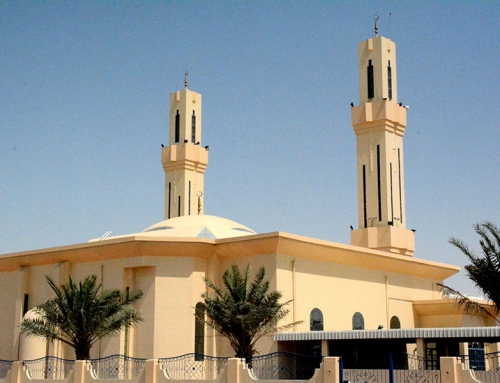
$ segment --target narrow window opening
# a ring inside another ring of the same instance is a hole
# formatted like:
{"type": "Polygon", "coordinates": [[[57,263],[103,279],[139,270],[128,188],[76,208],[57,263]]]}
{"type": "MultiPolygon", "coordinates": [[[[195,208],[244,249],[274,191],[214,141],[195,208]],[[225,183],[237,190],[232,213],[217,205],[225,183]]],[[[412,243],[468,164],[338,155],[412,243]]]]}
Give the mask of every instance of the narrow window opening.
{"type": "Polygon", "coordinates": [[[190,215],[191,205],[191,181],[189,181],[188,192],[188,215],[190,215]]]}
{"type": "Polygon", "coordinates": [[[394,214],[393,197],[393,178],[392,167],[392,163],[390,163],[390,191],[391,209],[391,221],[394,222],[394,214]]]}
{"type": "Polygon", "coordinates": [[[310,331],[323,331],[324,327],[323,322],[323,316],[322,311],[317,308],[315,308],[311,311],[310,316],[310,331]]]}
{"type": "Polygon", "coordinates": [[[362,173],[363,181],[363,208],[364,224],[364,228],[367,228],[367,206],[366,199],[367,201],[366,194],[366,165],[363,165],[363,175],[362,173]]]}
{"type": "Polygon", "coordinates": [[[403,223],[402,200],[402,196],[401,169],[401,165],[400,150],[398,147],[398,168],[399,188],[399,195],[400,221],[402,225],[403,223]]]}
{"type": "Polygon", "coordinates": [[[29,294],[24,294],[23,307],[23,317],[28,312],[29,302],[29,294]]]}
{"type": "Polygon", "coordinates": [[[390,321],[390,329],[399,329],[401,328],[401,324],[399,318],[397,316],[393,316],[390,321]]]}
{"type": "Polygon", "coordinates": [[[368,95],[368,99],[373,99],[374,97],[374,69],[372,64],[372,60],[369,60],[367,69],[368,95]]]}
{"type": "Polygon", "coordinates": [[[191,142],[194,143],[196,142],[196,120],[195,111],[193,111],[191,129],[191,142]]]}
{"type": "MultiPolygon", "coordinates": [[[[128,356],[128,349],[129,331],[129,327],[125,327],[124,332],[124,355],[127,356],[128,356]]],[[[127,301],[128,299],[130,290],[128,285],[126,288],[125,294],[127,301]]]]}
{"type": "Polygon", "coordinates": [[[182,216],[181,215],[181,196],[178,196],[178,217],[182,216]]]}
{"type": "Polygon", "coordinates": [[[169,181],[168,188],[168,219],[172,218],[171,217],[171,184],[169,181]]]}
{"type": "Polygon", "coordinates": [[[388,82],[388,99],[391,100],[392,100],[392,70],[390,62],[390,59],[388,62],[387,72],[388,82]]]}
{"type": "Polygon", "coordinates": [[[362,314],[358,312],[357,312],[353,315],[352,322],[352,329],[355,330],[364,330],[364,318],[362,314]]]}
{"type": "Polygon", "coordinates": [[[204,359],[205,347],[204,349],[205,343],[205,326],[204,322],[205,314],[205,306],[202,302],[198,302],[195,307],[195,345],[194,349],[195,357],[195,361],[203,361],[204,359]]]}
{"type": "Polygon", "coordinates": [[[180,117],[179,110],[177,110],[175,118],[175,143],[178,143],[180,140],[180,117]]]}
{"type": "Polygon", "coordinates": [[[377,180],[378,200],[378,213],[379,221],[382,221],[382,204],[381,185],[381,166],[380,161],[381,163],[380,152],[380,145],[377,145],[377,180]]]}

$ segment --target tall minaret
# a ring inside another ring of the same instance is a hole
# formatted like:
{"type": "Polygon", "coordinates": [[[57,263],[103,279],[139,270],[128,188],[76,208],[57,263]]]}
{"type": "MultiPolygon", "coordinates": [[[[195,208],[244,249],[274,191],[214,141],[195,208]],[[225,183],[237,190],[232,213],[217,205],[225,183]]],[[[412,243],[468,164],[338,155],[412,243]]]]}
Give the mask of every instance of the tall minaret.
{"type": "Polygon", "coordinates": [[[396,46],[392,41],[377,35],[378,29],[376,24],[375,37],[359,43],[358,48],[360,93],[359,98],[359,105],[351,108],[352,123],[357,140],[358,215],[359,229],[351,231],[351,244],[400,254],[412,256],[414,251],[414,233],[406,228],[406,217],[404,184],[403,137],[406,125],[406,108],[399,103],[397,96],[396,46]]]}
{"type": "Polygon", "coordinates": [[[201,143],[202,95],[188,89],[187,72],[185,73],[184,90],[170,94],[170,115],[169,146],[162,149],[162,162],[165,173],[165,205],[164,218],[168,219],[181,216],[203,214],[204,173],[208,162],[208,147],[202,148],[201,143]]]}

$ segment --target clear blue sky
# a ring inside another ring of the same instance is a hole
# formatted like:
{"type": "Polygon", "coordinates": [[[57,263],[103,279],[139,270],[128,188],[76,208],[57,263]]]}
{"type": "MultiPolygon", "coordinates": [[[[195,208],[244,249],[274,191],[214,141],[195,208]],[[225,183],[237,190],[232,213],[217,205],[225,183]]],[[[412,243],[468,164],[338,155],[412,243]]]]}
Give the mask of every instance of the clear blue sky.
{"type": "MultiPolygon", "coordinates": [[[[349,225],[357,226],[355,137],[350,122],[350,101],[358,103],[357,42],[373,36],[373,16],[380,15],[380,34],[397,42],[399,100],[410,106],[404,145],[408,228],[416,229],[416,257],[464,266],[466,259],[446,241],[454,235],[477,247],[477,239],[471,225],[489,219],[500,225],[499,171],[500,167],[500,1],[341,1],[319,2],[274,1],[76,2],[0,1],[0,254],[84,242],[111,230],[113,236],[139,231],[163,219],[164,175],[160,159],[160,143],[168,144],[168,94],[182,88],[184,71],[189,69],[189,88],[203,94],[203,145],[210,145],[210,157],[205,179],[205,213],[231,218],[259,232],[281,231],[349,244],[349,225]]],[[[451,285],[478,296],[462,274],[447,281],[451,285]]]]}

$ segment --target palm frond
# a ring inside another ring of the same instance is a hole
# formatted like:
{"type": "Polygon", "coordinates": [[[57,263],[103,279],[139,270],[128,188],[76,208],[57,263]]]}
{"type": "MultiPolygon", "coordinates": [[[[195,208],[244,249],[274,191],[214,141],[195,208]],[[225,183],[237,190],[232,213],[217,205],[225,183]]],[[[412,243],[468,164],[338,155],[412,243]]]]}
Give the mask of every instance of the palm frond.
{"type": "Polygon", "coordinates": [[[278,322],[285,318],[289,311],[284,307],[291,302],[279,303],[282,296],[281,292],[268,292],[270,283],[264,280],[265,276],[265,267],[260,267],[250,284],[251,271],[249,264],[242,273],[237,265],[232,265],[223,275],[222,279],[224,288],[217,287],[211,280],[204,279],[206,286],[215,292],[215,296],[211,296],[208,292],[202,294],[205,306],[205,317],[196,317],[230,341],[231,346],[235,351],[237,357],[249,357],[255,353],[255,343],[262,337],[273,333],[279,330],[291,327],[295,324],[287,324],[283,326],[278,326],[278,322]]]}
{"type": "Polygon", "coordinates": [[[40,319],[26,319],[21,322],[20,331],[29,336],[38,336],[51,340],[59,340],[74,348],[77,359],[87,358],[91,347],[97,340],[109,335],[115,335],[120,331],[127,327],[133,326],[142,320],[140,314],[133,309],[131,304],[142,297],[142,291],[138,290],[125,294],[118,290],[107,290],[100,292],[102,288],[101,284],[97,283],[97,277],[92,275],[77,283],[70,276],[66,284],[58,286],[49,277],[45,278],[56,296],[34,309],[40,319]]]}
{"type": "Polygon", "coordinates": [[[500,321],[478,302],[472,300],[458,291],[452,288],[442,284],[437,284],[439,292],[442,292],[444,297],[450,299],[454,300],[460,308],[461,307],[464,311],[464,312],[470,315],[480,317],[484,319],[489,318],[493,318],[496,322],[500,323],[500,321]]]}

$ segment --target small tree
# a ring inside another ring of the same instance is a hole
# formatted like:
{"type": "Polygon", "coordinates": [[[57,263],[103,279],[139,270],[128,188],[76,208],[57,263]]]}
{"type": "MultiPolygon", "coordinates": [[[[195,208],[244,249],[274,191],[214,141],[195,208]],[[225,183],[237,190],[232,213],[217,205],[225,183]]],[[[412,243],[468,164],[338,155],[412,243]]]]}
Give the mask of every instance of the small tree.
{"type": "Polygon", "coordinates": [[[230,269],[226,270],[222,277],[224,288],[217,287],[212,281],[204,278],[206,285],[215,292],[215,296],[210,296],[208,292],[203,294],[206,318],[204,322],[228,339],[237,356],[235,357],[246,358],[248,363],[256,352],[255,344],[263,336],[292,327],[295,323],[290,323],[279,327],[277,323],[288,314],[289,310],[284,308],[290,301],[283,303],[278,302],[282,297],[282,293],[277,291],[269,292],[269,281],[264,281],[265,273],[265,268],[261,267],[250,284],[250,268],[249,264],[242,274],[237,265],[232,265],[230,269]]]}
{"type": "Polygon", "coordinates": [[[463,252],[467,257],[471,263],[465,267],[468,277],[483,293],[487,299],[493,303],[494,307],[494,315],[479,303],[470,299],[453,288],[440,284],[438,286],[445,296],[449,297],[456,300],[459,306],[463,308],[468,314],[485,318],[492,317],[496,322],[500,323],[496,316],[498,314],[500,306],[500,230],[497,226],[490,222],[483,223],[474,225],[474,230],[480,237],[479,243],[481,248],[481,253],[477,254],[473,251],[462,241],[453,237],[448,241],[463,252]]]}
{"type": "Polygon", "coordinates": [[[20,331],[26,335],[42,337],[50,341],[58,340],[72,347],[78,360],[90,358],[90,349],[96,341],[108,335],[114,335],[123,329],[133,326],[142,320],[139,313],[132,308],[131,304],[142,297],[142,291],[138,290],[125,294],[118,289],[99,292],[102,286],[97,283],[97,277],[93,275],[76,284],[70,276],[69,281],[65,284],[58,286],[48,277],[46,277],[48,284],[57,296],[38,306],[34,310],[39,317],[35,319],[24,319],[21,324],[20,331]]]}

